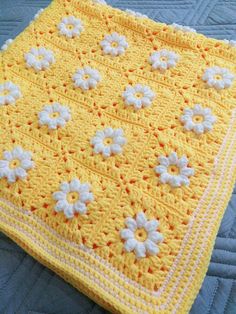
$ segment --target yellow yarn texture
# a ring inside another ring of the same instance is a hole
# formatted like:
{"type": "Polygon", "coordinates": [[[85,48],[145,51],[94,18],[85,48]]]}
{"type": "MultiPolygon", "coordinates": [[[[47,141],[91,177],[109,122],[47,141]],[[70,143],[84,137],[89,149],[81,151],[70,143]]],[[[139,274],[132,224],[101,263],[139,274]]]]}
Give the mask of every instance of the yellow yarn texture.
{"type": "Polygon", "coordinates": [[[135,12],[122,12],[107,5],[102,0],[54,0],[0,55],[0,229],[33,256],[98,303],[115,313],[188,313],[206,273],[218,228],[231,194],[236,175],[236,81],[236,50],[231,43],[207,38],[186,27],[156,23],[135,12]]]}

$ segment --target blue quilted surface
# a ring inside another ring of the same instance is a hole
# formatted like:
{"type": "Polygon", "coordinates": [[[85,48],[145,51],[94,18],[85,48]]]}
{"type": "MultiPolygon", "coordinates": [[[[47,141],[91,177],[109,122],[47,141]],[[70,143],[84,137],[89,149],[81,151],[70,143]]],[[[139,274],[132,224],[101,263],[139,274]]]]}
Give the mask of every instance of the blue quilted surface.
{"type": "MultiPolygon", "coordinates": [[[[106,312],[86,297],[77,291],[52,272],[38,263],[4,235],[0,234],[0,314],[105,314],[106,312]]],[[[123,9],[127,8],[138,11],[147,15],[154,20],[170,23],[175,22],[181,24],[189,25],[208,36],[223,39],[236,39],[236,0],[110,0],[109,3],[114,6],[123,9]]],[[[236,187],[225,213],[216,241],[208,271],[201,289],[190,313],[195,314],[236,314],[236,187]]],[[[25,28],[39,8],[47,6],[51,0],[0,0],[0,47],[7,38],[13,38],[25,28]]]]}

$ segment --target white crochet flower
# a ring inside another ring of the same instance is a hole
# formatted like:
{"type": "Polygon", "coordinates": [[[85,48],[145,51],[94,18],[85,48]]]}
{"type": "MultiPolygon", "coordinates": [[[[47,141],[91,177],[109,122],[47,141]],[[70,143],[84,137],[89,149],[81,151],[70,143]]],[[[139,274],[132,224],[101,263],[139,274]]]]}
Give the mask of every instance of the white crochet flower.
{"type": "Polygon", "coordinates": [[[107,35],[105,36],[104,40],[100,42],[101,47],[103,48],[103,52],[106,54],[112,55],[113,56],[117,56],[123,54],[128,47],[128,44],[125,36],[122,36],[115,32],[111,33],[113,34],[107,35]]]}
{"type": "Polygon", "coordinates": [[[236,47],[236,40],[230,40],[224,39],[223,41],[227,44],[231,46],[232,47],[236,47]]]}
{"type": "Polygon", "coordinates": [[[101,77],[99,71],[88,66],[84,67],[84,68],[77,70],[72,79],[73,79],[74,83],[75,86],[80,88],[84,90],[92,89],[95,88],[98,83],[99,81],[100,83],[101,77]]]}
{"type": "Polygon", "coordinates": [[[126,9],[125,12],[127,12],[129,14],[138,18],[148,18],[148,16],[140,13],[141,12],[137,12],[129,9],[126,9]]]}
{"type": "Polygon", "coordinates": [[[81,183],[79,179],[75,178],[69,182],[65,182],[61,183],[60,187],[60,191],[54,192],[53,197],[57,202],[54,208],[56,212],[64,212],[64,214],[68,219],[73,218],[75,213],[84,214],[87,212],[87,204],[94,200],[93,194],[90,190],[90,185],[87,183],[81,183]]]}
{"type": "Polygon", "coordinates": [[[204,74],[202,78],[207,84],[209,87],[213,87],[218,90],[229,88],[232,84],[235,77],[235,75],[230,72],[227,68],[222,68],[218,66],[214,66],[206,69],[204,74]]]}
{"type": "Polygon", "coordinates": [[[21,97],[21,93],[19,87],[11,82],[9,82],[11,81],[0,84],[0,106],[3,105],[14,104],[17,99],[21,97]]]}
{"type": "Polygon", "coordinates": [[[150,106],[155,96],[155,93],[147,86],[139,84],[136,84],[134,87],[130,85],[127,86],[125,91],[122,93],[124,99],[127,106],[134,106],[134,109],[138,110],[139,109],[150,106]]]}
{"type": "Polygon", "coordinates": [[[93,147],[93,151],[97,154],[101,153],[105,158],[109,157],[113,154],[120,154],[122,151],[122,146],[126,144],[127,141],[125,137],[122,129],[114,129],[110,127],[107,128],[101,131],[97,131],[95,136],[91,139],[91,144],[93,147]]]}
{"type": "Polygon", "coordinates": [[[188,26],[184,26],[176,23],[174,23],[170,25],[173,26],[175,30],[178,30],[186,33],[189,32],[195,33],[196,31],[196,30],[188,26]]]}
{"type": "Polygon", "coordinates": [[[165,49],[162,49],[162,50],[155,52],[150,56],[149,61],[152,66],[153,69],[158,69],[162,71],[164,71],[169,68],[175,67],[179,59],[179,57],[174,51],[170,51],[165,49]]]}
{"type": "Polygon", "coordinates": [[[148,220],[143,212],[139,212],[136,216],[136,219],[129,217],[126,219],[125,223],[128,228],[121,230],[120,234],[121,238],[125,240],[124,249],[128,252],[134,251],[137,259],[142,258],[148,255],[154,255],[158,254],[159,250],[157,244],[163,241],[163,236],[160,232],[156,231],[159,225],[158,221],[154,219],[152,220],[148,220]]]}
{"type": "Polygon", "coordinates": [[[0,161],[0,178],[6,177],[8,182],[9,183],[13,183],[15,182],[17,178],[22,179],[26,178],[27,176],[27,171],[32,168],[33,168],[34,164],[32,160],[31,161],[32,156],[31,152],[25,151],[20,146],[16,146],[12,151],[4,151],[3,154],[4,159],[0,161]]]}
{"type": "Polygon", "coordinates": [[[46,105],[43,109],[39,114],[38,116],[40,125],[47,125],[49,129],[56,129],[59,127],[64,127],[67,121],[71,119],[70,111],[69,111],[68,107],[62,105],[58,103],[54,103],[51,105],[46,105]]]}
{"type": "Polygon", "coordinates": [[[59,24],[58,27],[59,30],[61,35],[65,35],[67,37],[72,38],[80,35],[80,34],[83,30],[83,25],[80,19],[76,18],[73,16],[67,16],[69,17],[64,17],[59,24]]]}
{"type": "Polygon", "coordinates": [[[94,0],[92,1],[96,4],[102,4],[106,5],[107,4],[105,0],[94,0]]]}
{"type": "Polygon", "coordinates": [[[55,60],[54,55],[52,51],[47,49],[43,47],[38,47],[40,48],[31,48],[31,50],[27,53],[25,55],[25,59],[27,67],[31,67],[38,71],[48,69],[51,64],[55,62],[55,60]]]}
{"type": "Polygon", "coordinates": [[[1,46],[1,50],[3,51],[7,50],[7,49],[9,46],[13,41],[13,39],[9,39],[7,40],[6,40],[4,44],[1,46]]]}
{"type": "Polygon", "coordinates": [[[44,10],[42,7],[41,10],[40,8],[34,16],[34,20],[36,20],[44,10]]]}
{"type": "Polygon", "coordinates": [[[192,109],[188,108],[184,109],[184,113],[185,114],[180,117],[180,121],[184,124],[184,128],[188,131],[193,131],[197,134],[201,134],[208,131],[212,131],[213,125],[216,121],[216,118],[213,116],[210,108],[204,108],[200,106],[202,105],[196,104],[192,109]]]}
{"type": "Polygon", "coordinates": [[[160,182],[164,184],[164,183],[168,183],[170,186],[175,187],[179,187],[183,185],[185,186],[189,185],[190,181],[187,177],[194,175],[194,169],[187,167],[188,163],[188,160],[186,156],[182,156],[180,159],[175,152],[172,152],[168,157],[162,156],[161,155],[158,159],[160,165],[156,166],[155,168],[155,172],[160,175],[160,182]]]}

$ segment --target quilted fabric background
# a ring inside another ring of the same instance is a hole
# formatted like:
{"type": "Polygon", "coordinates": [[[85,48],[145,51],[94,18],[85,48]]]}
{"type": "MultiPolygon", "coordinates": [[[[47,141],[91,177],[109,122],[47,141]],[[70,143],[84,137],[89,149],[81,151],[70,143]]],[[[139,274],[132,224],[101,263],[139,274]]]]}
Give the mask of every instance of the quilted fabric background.
{"type": "MultiPolygon", "coordinates": [[[[84,313],[99,314],[106,312],[86,297],[81,294],[57,276],[34,260],[4,235],[0,234],[0,314],[7,314],[80,314],[84,313]]],[[[188,25],[209,36],[221,39],[236,39],[236,0],[114,0],[109,0],[109,4],[122,9],[126,8],[138,11],[155,20],[168,23],[176,23],[188,25]]],[[[219,231],[206,278],[191,311],[191,314],[236,314],[236,188],[226,211],[219,231]]],[[[7,38],[13,38],[25,28],[39,9],[48,5],[51,0],[0,0],[0,47],[7,38]]]]}

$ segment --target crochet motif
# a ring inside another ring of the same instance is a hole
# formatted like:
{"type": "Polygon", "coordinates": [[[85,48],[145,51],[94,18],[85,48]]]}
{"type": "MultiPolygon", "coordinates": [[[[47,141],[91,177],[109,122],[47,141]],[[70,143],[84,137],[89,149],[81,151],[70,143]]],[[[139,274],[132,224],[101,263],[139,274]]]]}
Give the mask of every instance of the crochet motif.
{"type": "Polygon", "coordinates": [[[42,125],[47,125],[49,129],[57,129],[57,127],[64,127],[67,121],[69,121],[71,117],[69,109],[65,106],[62,106],[62,105],[58,103],[53,103],[55,104],[45,106],[41,112],[39,114],[39,124],[42,125]]]}
{"type": "Polygon", "coordinates": [[[149,255],[154,255],[158,254],[159,250],[157,243],[163,242],[163,237],[161,233],[157,232],[156,230],[160,223],[156,220],[147,220],[145,215],[143,212],[139,212],[136,217],[136,220],[130,217],[126,219],[125,223],[128,228],[121,230],[121,238],[125,240],[124,249],[128,252],[135,251],[136,257],[141,258],[145,257],[149,255]]]}
{"type": "Polygon", "coordinates": [[[82,90],[86,90],[95,88],[98,83],[99,81],[100,83],[101,77],[99,71],[90,67],[87,66],[83,68],[78,70],[77,71],[73,77],[73,81],[75,82],[75,86],[81,88],[82,90]]]}
{"type": "Polygon", "coordinates": [[[216,121],[216,118],[212,115],[211,110],[210,108],[202,108],[200,104],[196,104],[193,109],[187,108],[184,109],[184,113],[185,114],[180,117],[181,122],[184,124],[184,128],[188,131],[194,130],[193,131],[197,134],[202,134],[202,133],[207,131],[211,131],[213,127],[213,125],[216,121]]]}
{"type": "Polygon", "coordinates": [[[63,18],[58,26],[58,28],[60,32],[61,35],[65,35],[67,37],[72,38],[78,36],[79,36],[83,29],[83,26],[80,20],[80,19],[75,18],[74,16],[68,16],[70,17],[65,17],[63,18]]]}
{"type": "Polygon", "coordinates": [[[150,56],[149,61],[151,63],[152,67],[154,70],[159,69],[160,71],[164,71],[170,68],[175,67],[179,57],[175,52],[166,50],[167,49],[162,49],[161,51],[155,52],[150,56]]]}
{"type": "Polygon", "coordinates": [[[228,88],[231,86],[235,77],[235,75],[231,73],[228,69],[224,68],[221,68],[217,66],[213,67],[206,69],[204,74],[202,78],[207,84],[209,87],[213,87],[218,90],[228,88]]]}
{"type": "Polygon", "coordinates": [[[194,171],[192,168],[188,167],[188,160],[185,155],[180,158],[178,158],[177,154],[173,151],[168,157],[162,156],[161,155],[158,159],[160,165],[155,167],[155,172],[160,175],[160,182],[163,183],[167,183],[171,185],[173,187],[179,187],[183,185],[185,186],[190,184],[190,180],[187,178],[194,175],[194,171]]]}
{"type": "Polygon", "coordinates": [[[9,81],[2,84],[0,84],[0,106],[3,105],[5,105],[14,104],[16,100],[22,96],[20,90],[18,86],[13,83],[9,81]]]}
{"type": "Polygon", "coordinates": [[[132,106],[137,110],[143,108],[141,107],[146,107],[150,106],[155,96],[155,93],[147,86],[142,85],[140,84],[136,84],[133,88],[131,85],[127,86],[125,92],[123,93],[123,97],[127,106],[132,106]]]}
{"type": "Polygon", "coordinates": [[[94,200],[93,195],[90,191],[90,185],[87,183],[81,183],[79,179],[74,179],[70,182],[63,182],[60,186],[60,191],[54,192],[53,197],[57,202],[54,208],[56,212],[64,212],[64,214],[68,219],[73,218],[76,213],[83,214],[87,213],[87,204],[94,200]]]}
{"type": "Polygon", "coordinates": [[[101,0],[53,0],[49,7],[18,36],[0,56],[0,230],[24,247],[28,252],[84,293],[96,300],[109,311],[125,314],[142,313],[155,314],[188,313],[204,278],[219,225],[236,179],[236,116],[235,105],[236,85],[234,81],[236,70],[236,51],[230,43],[208,38],[183,26],[157,23],[137,13],[120,11],[111,7],[101,0]]]}
{"type": "Polygon", "coordinates": [[[49,68],[50,64],[54,63],[55,61],[55,59],[52,51],[44,48],[45,47],[41,47],[37,48],[31,48],[30,52],[26,53],[25,55],[25,59],[27,67],[31,67],[35,69],[36,71],[45,70],[48,68],[49,68]]]}
{"type": "Polygon", "coordinates": [[[125,51],[128,47],[128,44],[125,37],[126,36],[122,36],[115,32],[113,33],[105,36],[103,41],[100,42],[100,44],[103,50],[104,54],[108,54],[112,56],[118,56],[125,53],[125,51]]]}
{"type": "Polygon", "coordinates": [[[31,152],[25,151],[21,148],[23,147],[17,146],[11,151],[4,151],[3,154],[3,158],[5,159],[0,160],[0,178],[2,178],[6,177],[8,182],[10,183],[14,183],[18,177],[20,179],[25,179],[27,176],[27,171],[31,169],[34,165],[33,161],[31,160],[32,156],[31,152]]]}
{"type": "Polygon", "coordinates": [[[114,129],[110,127],[108,128],[107,128],[102,131],[97,131],[95,136],[91,139],[91,143],[93,146],[93,151],[97,154],[101,153],[105,158],[109,157],[113,154],[120,154],[122,151],[122,146],[126,144],[127,141],[125,137],[122,129],[114,129]]]}

